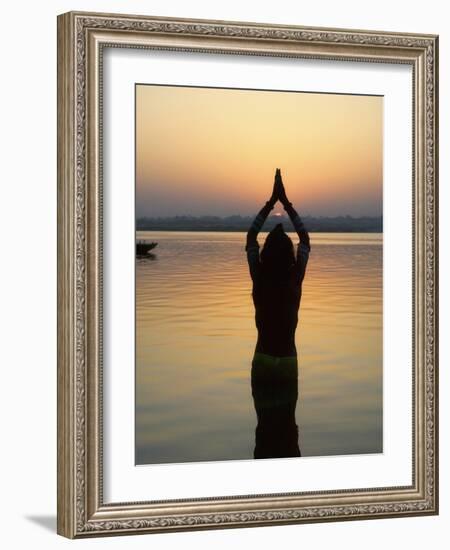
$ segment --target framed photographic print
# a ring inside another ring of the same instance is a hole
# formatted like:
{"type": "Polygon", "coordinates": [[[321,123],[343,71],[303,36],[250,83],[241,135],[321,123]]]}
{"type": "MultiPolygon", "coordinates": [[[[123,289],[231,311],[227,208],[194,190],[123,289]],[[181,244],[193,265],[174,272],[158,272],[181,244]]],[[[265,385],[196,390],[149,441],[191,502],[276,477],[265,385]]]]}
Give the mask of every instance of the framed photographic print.
{"type": "Polygon", "coordinates": [[[438,37],[429,35],[71,12],[58,17],[58,533],[70,538],[154,532],[434,514],[438,513],[437,208],[438,37]]]}

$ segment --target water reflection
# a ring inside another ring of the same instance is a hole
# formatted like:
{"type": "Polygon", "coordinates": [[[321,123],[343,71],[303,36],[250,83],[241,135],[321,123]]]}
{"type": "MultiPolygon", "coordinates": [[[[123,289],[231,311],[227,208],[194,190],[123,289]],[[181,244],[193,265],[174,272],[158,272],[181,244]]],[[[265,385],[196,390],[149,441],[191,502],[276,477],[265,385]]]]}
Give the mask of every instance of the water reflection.
{"type": "Polygon", "coordinates": [[[253,455],[255,459],[291,457],[300,457],[299,437],[295,414],[298,395],[298,373],[297,358],[282,358],[278,364],[265,360],[266,356],[256,353],[252,362],[251,377],[252,394],[257,417],[257,424],[255,432],[255,446],[253,455]]]}
{"type": "Polygon", "coordinates": [[[141,255],[137,255],[136,257],[136,261],[139,263],[144,263],[148,261],[153,261],[157,259],[157,255],[155,253],[149,252],[148,253],[141,255]]]}
{"type": "MultiPolygon", "coordinates": [[[[245,235],[240,233],[141,232],[136,237],[159,242],[155,260],[136,261],[136,464],[143,464],[253,459],[255,447],[256,408],[261,411],[259,394],[255,405],[251,390],[251,361],[257,336],[251,284],[244,250],[245,235]]],[[[315,234],[311,236],[314,261],[310,263],[304,285],[296,343],[298,355],[298,398],[295,411],[302,457],[376,453],[382,452],[383,433],[382,320],[382,236],[371,234],[315,234]]],[[[265,416],[262,423],[262,435],[270,433],[265,416]]]]}

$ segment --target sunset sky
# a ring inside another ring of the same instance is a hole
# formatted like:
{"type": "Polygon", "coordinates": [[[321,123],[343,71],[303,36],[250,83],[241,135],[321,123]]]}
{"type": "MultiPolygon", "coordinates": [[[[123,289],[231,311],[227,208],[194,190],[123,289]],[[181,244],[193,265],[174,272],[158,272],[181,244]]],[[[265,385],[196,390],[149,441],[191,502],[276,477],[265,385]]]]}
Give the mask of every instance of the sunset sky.
{"type": "MultiPolygon", "coordinates": [[[[136,216],[211,215],[253,215],[270,196],[276,167],[280,168],[288,197],[302,215],[344,216],[382,215],[382,97],[225,89],[137,85],[136,90],[136,216]]],[[[283,211],[279,204],[274,211],[283,211]]]]}

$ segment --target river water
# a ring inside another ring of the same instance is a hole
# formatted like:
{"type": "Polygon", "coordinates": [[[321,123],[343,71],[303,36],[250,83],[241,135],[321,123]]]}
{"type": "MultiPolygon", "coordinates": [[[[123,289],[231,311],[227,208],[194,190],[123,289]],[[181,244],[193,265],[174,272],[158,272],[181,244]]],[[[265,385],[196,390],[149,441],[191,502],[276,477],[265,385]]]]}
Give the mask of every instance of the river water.
{"type": "MultiPolygon", "coordinates": [[[[137,232],[137,238],[159,242],[153,256],[136,261],[136,464],[243,459],[253,459],[257,419],[251,389],[250,372],[256,337],[250,278],[246,261],[244,233],[196,232],[149,232],[137,232]]],[[[298,398],[295,414],[301,456],[339,455],[382,452],[382,234],[335,234],[311,233],[312,248],[304,282],[296,338],[298,354],[298,398]]],[[[258,239],[262,245],[265,236],[263,232],[258,239]]]]}

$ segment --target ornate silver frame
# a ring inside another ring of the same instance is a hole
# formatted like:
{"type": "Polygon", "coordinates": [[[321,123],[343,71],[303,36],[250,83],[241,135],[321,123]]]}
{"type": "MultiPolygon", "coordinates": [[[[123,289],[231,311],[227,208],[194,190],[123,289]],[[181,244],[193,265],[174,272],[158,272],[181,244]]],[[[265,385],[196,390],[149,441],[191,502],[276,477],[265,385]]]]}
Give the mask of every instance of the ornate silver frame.
{"type": "Polygon", "coordinates": [[[438,513],[438,375],[437,309],[438,197],[437,193],[438,36],[214,21],[71,12],[58,17],[58,528],[58,533],[69,538],[169,531],[422,515],[438,513]],[[102,496],[102,306],[101,191],[102,179],[101,128],[102,49],[106,46],[150,48],[187,51],[336,59],[410,64],[413,69],[413,197],[414,205],[413,234],[414,289],[413,364],[413,482],[411,486],[350,490],[185,500],[104,504],[102,496]]]}

